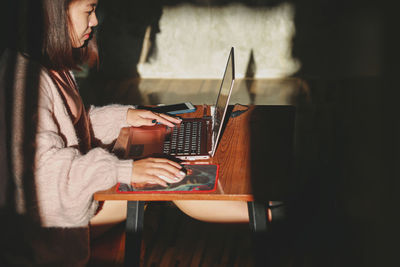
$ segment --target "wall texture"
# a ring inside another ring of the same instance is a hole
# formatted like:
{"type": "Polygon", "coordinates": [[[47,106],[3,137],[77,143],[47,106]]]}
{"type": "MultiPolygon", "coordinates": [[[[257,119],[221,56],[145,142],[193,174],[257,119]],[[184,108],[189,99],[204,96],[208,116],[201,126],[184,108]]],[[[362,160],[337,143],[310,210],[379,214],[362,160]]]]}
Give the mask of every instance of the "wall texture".
{"type": "Polygon", "coordinates": [[[100,1],[98,12],[100,22],[97,31],[101,63],[99,69],[101,76],[110,79],[122,79],[134,77],[155,78],[221,78],[230,46],[236,47],[237,77],[275,78],[294,75],[311,77],[338,78],[381,75],[383,65],[385,28],[383,22],[385,17],[382,9],[362,0],[354,1],[338,0],[334,1],[308,0],[301,1],[279,0],[150,0],[144,1],[115,0],[111,1],[100,1]]]}
{"type": "Polygon", "coordinates": [[[235,47],[237,78],[246,77],[271,78],[290,76],[300,68],[300,63],[292,57],[292,42],[295,32],[294,20],[295,10],[291,4],[283,3],[272,7],[262,6],[257,8],[249,7],[239,3],[233,3],[226,6],[198,6],[190,4],[184,4],[173,6],[164,6],[159,23],[159,31],[156,35],[154,43],[144,42],[144,46],[153,45],[152,49],[143,48],[141,60],[138,65],[138,71],[141,77],[146,78],[220,78],[223,73],[228,55],[231,46],[235,47]],[[154,51],[151,55],[146,51],[154,51]]]}

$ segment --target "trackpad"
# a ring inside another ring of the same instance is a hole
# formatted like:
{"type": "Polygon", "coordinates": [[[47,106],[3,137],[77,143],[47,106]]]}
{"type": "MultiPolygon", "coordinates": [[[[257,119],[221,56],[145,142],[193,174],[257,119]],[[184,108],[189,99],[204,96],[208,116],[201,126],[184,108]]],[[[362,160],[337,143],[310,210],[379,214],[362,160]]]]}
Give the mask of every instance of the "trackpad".
{"type": "Polygon", "coordinates": [[[131,145],[129,151],[129,157],[139,157],[143,155],[144,149],[144,144],[133,144],[135,145],[131,145]]]}
{"type": "Polygon", "coordinates": [[[130,144],[128,154],[130,158],[135,158],[146,157],[155,154],[161,154],[163,150],[163,145],[166,132],[166,127],[163,125],[154,125],[156,126],[131,127],[130,134],[130,144]]]}

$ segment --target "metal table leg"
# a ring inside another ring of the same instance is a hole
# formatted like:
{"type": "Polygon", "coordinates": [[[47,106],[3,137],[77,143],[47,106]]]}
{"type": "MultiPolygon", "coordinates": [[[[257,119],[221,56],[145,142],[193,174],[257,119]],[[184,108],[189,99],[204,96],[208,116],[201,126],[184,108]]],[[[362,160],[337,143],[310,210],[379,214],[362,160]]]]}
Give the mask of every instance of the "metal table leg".
{"type": "Polygon", "coordinates": [[[255,233],[259,233],[266,232],[267,230],[267,212],[266,214],[267,209],[265,204],[263,203],[252,202],[248,202],[249,220],[251,230],[255,233]]]}
{"type": "Polygon", "coordinates": [[[125,251],[125,266],[128,267],[136,266],[140,266],[141,243],[142,239],[142,235],[144,216],[144,203],[146,202],[140,201],[128,201],[127,208],[126,230],[125,251]]]}
{"type": "Polygon", "coordinates": [[[252,202],[248,202],[249,221],[249,225],[252,232],[253,245],[254,261],[255,266],[268,266],[268,243],[267,232],[268,228],[267,219],[267,206],[263,203],[252,202]]]}

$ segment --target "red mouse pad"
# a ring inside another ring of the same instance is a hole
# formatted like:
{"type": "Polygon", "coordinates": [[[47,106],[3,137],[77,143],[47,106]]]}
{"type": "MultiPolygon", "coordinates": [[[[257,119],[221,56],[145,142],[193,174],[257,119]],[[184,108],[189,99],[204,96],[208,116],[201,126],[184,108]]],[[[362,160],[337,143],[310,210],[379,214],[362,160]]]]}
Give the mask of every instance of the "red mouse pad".
{"type": "Polygon", "coordinates": [[[177,183],[172,183],[165,187],[161,186],[157,184],[137,184],[131,185],[120,183],[117,186],[117,193],[148,193],[152,192],[163,193],[175,193],[179,192],[186,193],[206,193],[215,191],[217,183],[219,169],[219,165],[215,164],[185,164],[184,167],[186,170],[187,175],[183,180],[177,183]]]}

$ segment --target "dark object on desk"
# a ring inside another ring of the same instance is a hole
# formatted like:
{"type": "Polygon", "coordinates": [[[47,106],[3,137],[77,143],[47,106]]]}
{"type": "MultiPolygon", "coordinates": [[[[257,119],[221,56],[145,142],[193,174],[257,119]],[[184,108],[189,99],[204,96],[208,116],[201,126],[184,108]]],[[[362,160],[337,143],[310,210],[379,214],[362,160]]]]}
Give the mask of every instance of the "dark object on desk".
{"type": "Polygon", "coordinates": [[[195,112],[196,108],[193,104],[189,102],[184,102],[186,103],[182,103],[167,105],[163,105],[150,107],[146,106],[138,106],[139,109],[144,109],[159,113],[165,113],[170,115],[186,113],[195,112]]]}
{"type": "Polygon", "coordinates": [[[295,119],[295,106],[257,106],[251,111],[249,124],[250,132],[250,146],[251,168],[252,186],[255,199],[262,204],[272,200],[284,200],[290,197],[290,193],[294,187],[293,172],[294,139],[295,119]]]}
{"type": "Polygon", "coordinates": [[[237,117],[241,115],[249,110],[249,107],[246,105],[244,105],[236,103],[235,106],[239,106],[242,108],[237,110],[236,110],[230,113],[230,117],[233,118],[237,117]]]}

